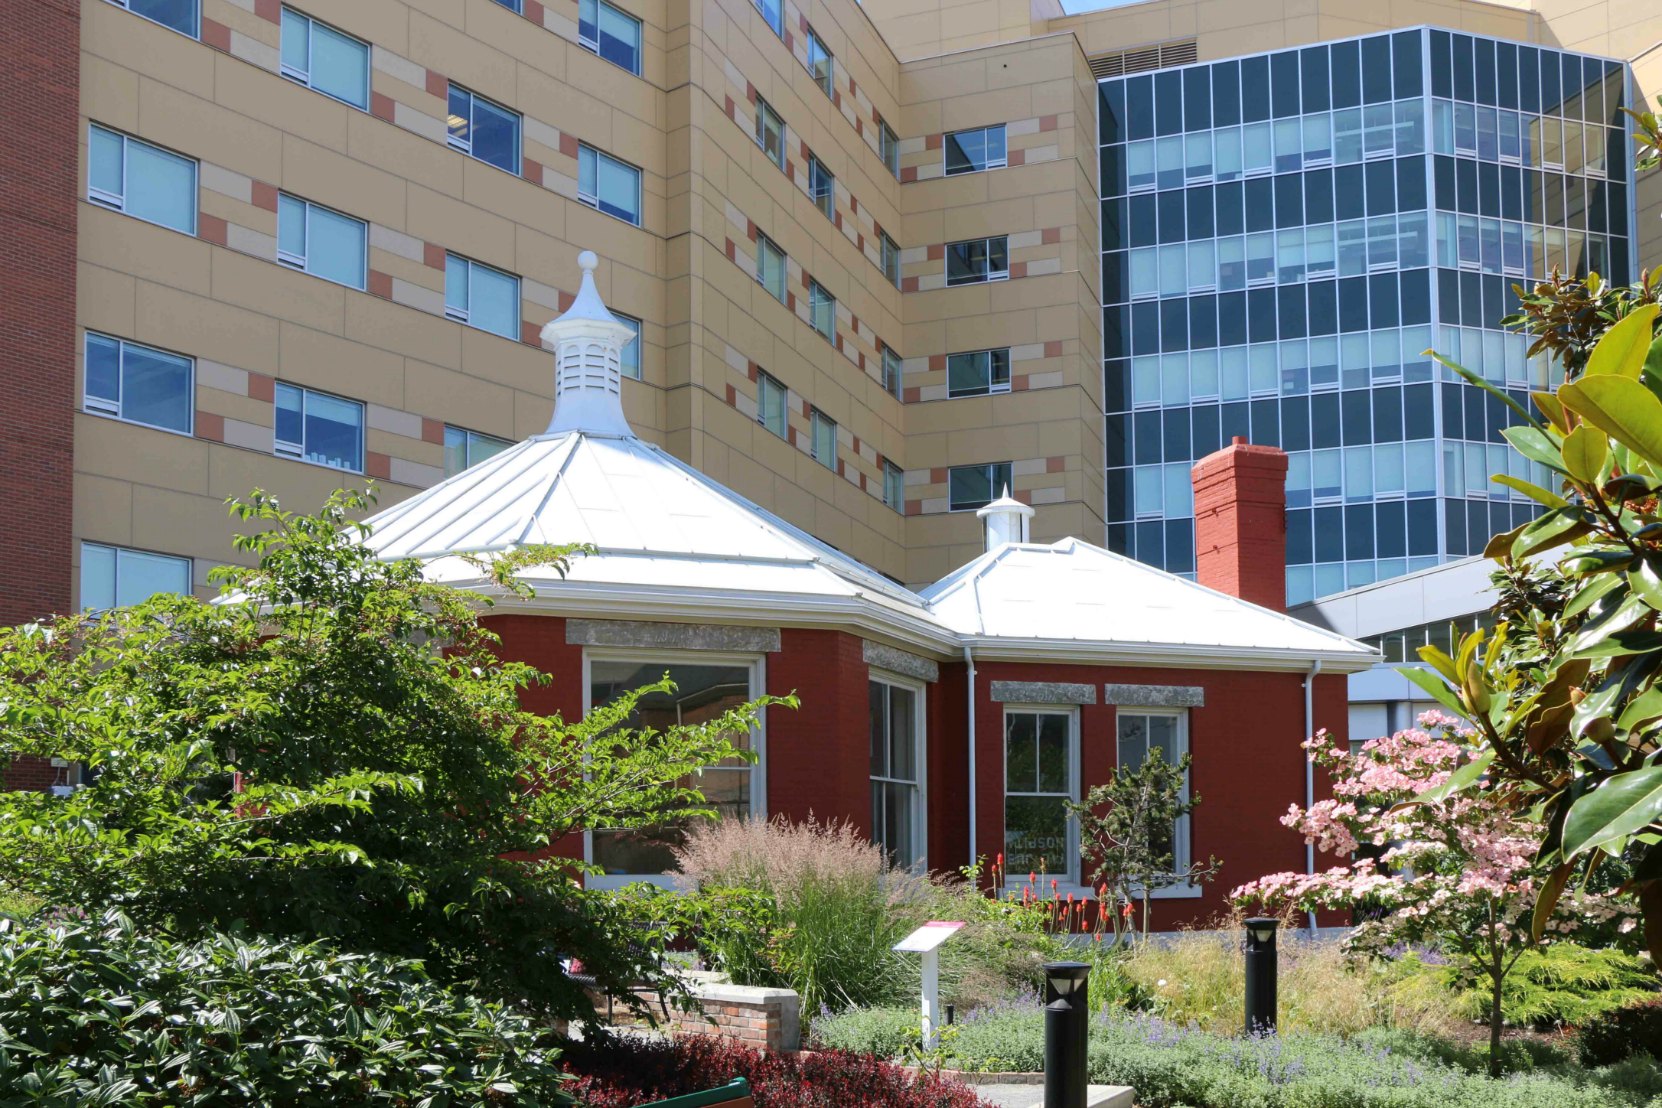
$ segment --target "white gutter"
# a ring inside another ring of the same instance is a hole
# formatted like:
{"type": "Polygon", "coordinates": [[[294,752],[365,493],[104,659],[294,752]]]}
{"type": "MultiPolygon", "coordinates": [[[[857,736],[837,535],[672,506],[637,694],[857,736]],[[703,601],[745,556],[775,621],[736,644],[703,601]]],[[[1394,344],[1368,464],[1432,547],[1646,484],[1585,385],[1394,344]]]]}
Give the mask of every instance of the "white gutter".
{"type": "MultiPolygon", "coordinates": [[[[1314,736],[1313,703],[1313,690],[1315,677],[1322,671],[1322,661],[1318,659],[1313,662],[1304,684],[1304,710],[1305,724],[1304,733],[1308,739],[1314,736]]],[[[1305,757],[1305,793],[1304,806],[1307,813],[1314,803],[1314,768],[1312,760],[1305,757]]],[[[1307,875],[1315,875],[1315,849],[1313,843],[1307,841],[1305,849],[1307,875]]],[[[1316,916],[1313,910],[1307,914],[1310,935],[1314,938],[1317,928],[1316,916]]]]}
{"type": "Polygon", "coordinates": [[[976,671],[971,647],[966,644],[962,650],[967,670],[967,701],[968,787],[968,845],[969,865],[974,866],[978,859],[977,843],[976,706],[976,671]]]}

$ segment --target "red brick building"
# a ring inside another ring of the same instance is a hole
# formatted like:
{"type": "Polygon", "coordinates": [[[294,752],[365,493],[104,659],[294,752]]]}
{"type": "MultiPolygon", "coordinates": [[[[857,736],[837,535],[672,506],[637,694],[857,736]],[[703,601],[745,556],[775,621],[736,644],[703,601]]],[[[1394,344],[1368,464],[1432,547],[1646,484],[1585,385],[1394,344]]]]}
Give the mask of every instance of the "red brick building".
{"type": "MultiPolygon", "coordinates": [[[[498,596],[493,624],[508,655],[552,674],[552,683],[532,693],[534,707],[572,716],[669,672],[677,690],[642,704],[643,723],[700,719],[761,693],[798,694],[800,710],[770,709],[752,740],[757,762],[707,771],[702,787],[727,814],[848,819],[900,858],[945,871],[1003,853],[1013,874],[1044,870],[1062,889],[1081,892],[1077,835],[1063,805],[1152,747],[1194,757],[1190,786],[1205,802],[1173,831],[1180,858],[1219,856],[1224,870],[1212,885],[1168,889],[1156,911],[1158,927],[1213,915],[1229,887],[1268,871],[1303,868],[1311,859],[1277,818],[1314,789],[1299,742],[1316,728],[1346,731],[1345,677],[1375,659],[1364,646],[1283,614],[1280,514],[1285,455],[1238,442],[1195,466],[1196,505],[1201,524],[1199,583],[1185,581],[1072,538],[1045,545],[1026,542],[1029,507],[1006,497],[984,508],[986,553],[920,593],[908,590],[756,506],[631,432],[619,406],[618,349],[629,332],[607,313],[593,287],[591,254],[575,305],[542,334],[556,354],[556,409],[549,429],[373,518],[372,544],[387,557],[421,557],[433,578],[498,596]],[[503,597],[466,557],[541,542],[593,544],[567,575],[529,570],[534,599],[503,597]]],[[[655,842],[601,832],[563,846],[605,867],[604,883],[666,878],[667,848],[655,842]]]]}

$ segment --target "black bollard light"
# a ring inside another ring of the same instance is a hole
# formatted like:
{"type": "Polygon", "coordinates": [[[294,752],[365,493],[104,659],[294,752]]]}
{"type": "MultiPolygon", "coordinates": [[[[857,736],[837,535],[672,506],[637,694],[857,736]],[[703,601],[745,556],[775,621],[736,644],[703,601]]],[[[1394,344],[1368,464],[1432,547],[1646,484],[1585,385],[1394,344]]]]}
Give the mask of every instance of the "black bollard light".
{"type": "Polygon", "coordinates": [[[1090,965],[1078,962],[1058,962],[1045,964],[1045,1077],[1044,1108],[1086,1108],[1089,1017],[1088,982],[1090,965]]]}
{"type": "Polygon", "coordinates": [[[1254,917],[1246,920],[1245,967],[1245,1030],[1248,1035],[1274,1033],[1276,1029],[1277,1007],[1277,960],[1276,937],[1279,920],[1267,917],[1254,917]]]}
{"type": "Polygon", "coordinates": [[[951,1026],[955,1020],[955,1007],[952,1003],[944,1004],[945,1024],[951,1026]]]}

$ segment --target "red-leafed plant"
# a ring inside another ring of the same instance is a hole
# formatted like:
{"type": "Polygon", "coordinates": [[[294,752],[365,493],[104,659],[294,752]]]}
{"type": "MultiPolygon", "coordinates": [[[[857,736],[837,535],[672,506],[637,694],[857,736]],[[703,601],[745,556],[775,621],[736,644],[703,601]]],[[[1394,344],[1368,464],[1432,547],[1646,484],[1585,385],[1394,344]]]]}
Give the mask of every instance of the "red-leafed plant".
{"type": "Polygon", "coordinates": [[[624,1108],[722,1085],[739,1076],[749,1079],[756,1108],[989,1108],[969,1087],[929,1073],[917,1074],[869,1055],[840,1051],[799,1054],[766,1053],[733,1041],[693,1035],[670,1041],[609,1037],[572,1045],[562,1058],[575,1079],[565,1090],[588,1108],[624,1108]]]}

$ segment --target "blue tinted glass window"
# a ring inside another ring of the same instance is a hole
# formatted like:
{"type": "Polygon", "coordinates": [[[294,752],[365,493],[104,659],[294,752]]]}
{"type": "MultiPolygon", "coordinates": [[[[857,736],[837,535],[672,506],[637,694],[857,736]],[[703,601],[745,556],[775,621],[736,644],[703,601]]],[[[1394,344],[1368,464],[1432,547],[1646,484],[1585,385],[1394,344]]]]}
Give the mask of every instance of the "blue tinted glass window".
{"type": "Polygon", "coordinates": [[[1393,35],[1393,72],[1394,96],[1399,99],[1421,95],[1423,91],[1422,62],[1422,31],[1405,31],[1393,35]]]}
{"type": "Polygon", "coordinates": [[[199,37],[198,0],[117,0],[118,4],[137,14],[192,37],[199,37]]]}
{"type": "Polygon", "coordinates": [[[1244,122],[1256,122],[1266,120],[1270,117],[1270,91],[1269,58],[1262,56],[1245,58],[1241,62],[1241,90],[1242,118],[1244,122]]]}
{"type": "Polygon", "coordinates": [[[1182,81],[1180,73],[1172,70],[1155,74],[1155,131],[1157,135],[1170,135],[1180,133],[1183,128],[1182,81]]]}
{"type": "Polygon", "coordinates": [[[1453,77],[1450,45],[1452,36],[1447,31],[1433,30],[1430,39],[1430,67],[1432,83],[1432,92],[1434,96],[1446,99],[1453,98],[1453,77]]]}
{"type": "Polygon", "coordinates": [[[1128,138],[1132,140],[1151,138],[1154,134],[1154,90],[1152,77],[1144,75],[1130,78],[1126,83],[1128,130],[1128,138]]]}
{"type": "Polygon", "coordinates": [[[1300,52],[1301,90],[1302,110],[1307,113],[1328,110],[1331,104],[1329,76],[1329,52],[1326,46],[1307,47],[1300,52]]]}
{"type": "Polygon", "coordinates": [[[1287,51],[1272,55],[1270,59],[1271,77],[1272,114],[1278,119],[1300,114],[1299,51],[1287,51]]]}
{"type": "Polygon", "coordinates": [[[1516,43],[1504,42],[1498,44],[1497,55],[1497,100],[1500,107],[1514,110],[1519,107],[1519,49],[1516,43]]]}
{"type": "Polygon", "coordinates": [[[1361,102],[1361,67],[1360,44],[1353,40],[1331,44],[1330,51],[1333,97],[1333,109],[1343,109],[1358,106],[1361,102]]]}
{"type": "Polygon", "coordinates": [[[1474,67],[1475,99],[1477,103],[1491,106],[1496,103],[1496,58],[1495,41],[1484,38],[1474,40],[1474,67]]]}
{"type": "Polygon", "coordinates": [[[1241,107],[1239,81],[1239,62],[1230,61],[1218,63],[1211,68],[1211,76],[1213,104],[1212,110],[1213,126],[1220,127],[1235,125],[1241,122],[1241,107]]]}
{"type": "Polygon", "coordinates": [[[1105,145],[1124,141],[1126,136],[1125,117],[1125,86],[1123,81],[1106,82],[1099,86],[1099,142],[1105,145]]]}
{"type": "Polygon", "coordinates": [[[1364,103],[1376,103],[1390,100],[1392,96],[1392,82],[1390,37],[1381,35],[1361,40],[1362,76],[1362,93],[1364,103]]]}
{"type": "Polygon", "coordinates": [[[1196,66],[1183,71],[1183,95],[1184,129],[1188,131],[1204,130],[1212,126],[1210,68],[1203,66],[1196,66]]]}
{"type": "Polygon", "coordinates": [[[1454,35],[1451,40],[1454,97],[1459,100],[1472,101],[1476,99],[1476,85],[1472,37],[1464,35],[1454,35]]]}

